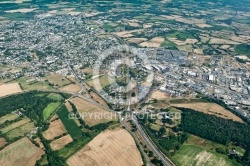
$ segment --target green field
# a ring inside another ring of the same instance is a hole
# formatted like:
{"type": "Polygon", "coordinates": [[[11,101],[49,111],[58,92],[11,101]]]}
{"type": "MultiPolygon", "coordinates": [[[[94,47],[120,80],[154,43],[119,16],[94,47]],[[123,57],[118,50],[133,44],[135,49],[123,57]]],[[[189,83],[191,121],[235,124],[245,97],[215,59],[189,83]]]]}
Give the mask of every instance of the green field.
{"type": "Polygon", "coordinates": [[[17,119],[19,117],[15,114],[13,113],[9,113],[11,114],[8,114],[4,116],[3,115],[0,119],[0,124],[2,124],[6,122],[8,120],[9,121],[17,119]]]}
{"type": "Polygon", "coordinates": [[[52,93],[47,96],[47,97],[53,100],[58,101],[62,101],[64,99],[60,94],[52,93]]]}
{"type": "Polygon", "coordinates": [[[65,105],[62,105],[57,113],[57,114],[61,120],[66,129],[72,138],[77,138],[81,137],[82,133],[81,129],[78,127],[74,120],[69,118],[69,113],[65,105]]]}
{"type": "Polygon", "coordinates": [[[51,103],[44,109],[43,114],[43,119],[46,120],[47,120],[54,111],[59,107],[61,103],[59,102],[54,102],[52,103],[51,103]]]}
{"type": "Polygon", "coordinates": [[[250,59],[250,45],[244,44],[239,44],[241,45],[237,45],[235,49],[235,50],[238,54],[245,55],[247,55],[250,59]]]}
{"type": "Polygon", "coordinates": [[[161,45],[161,47],[170,48],[172,48],[177,46],[174,42],[167,40],[165,40],[161,45]]]}
{"type": "Polygon", "coordinates": [[[48,82],[42,81],[35,81],[37,80],[29,82],[26,80],[32,79],[28,77],[23,77],[21,78],[20,78],[16,81],[19,83],[20,83],[21,88],[24,90],[51,90],[55,89],[51,86],[50,86],[48,82]]]}
{"type": "Polygon", "coordinates": [[[16,137],[23,136],[29,132],[34,128],[35,128],[34,123],[32,122],[28,122],[30,123],[27,123],[19,127],[12,130],[7,133],[6,134],[9,139],[12,139],[16,137]]]}
{"type": "Polygon", "coordinates": [[[225,166],[239,166],[241,165],[234,161],[229,159],[226,155],[220,154],[203,148],[198,146],[188,144],[184,144],[180,149],[180,150],[176,152],[176,153],[172,158],[172,159],[177,166],[204,166],[218,166],[216,165],[225,166]]]}

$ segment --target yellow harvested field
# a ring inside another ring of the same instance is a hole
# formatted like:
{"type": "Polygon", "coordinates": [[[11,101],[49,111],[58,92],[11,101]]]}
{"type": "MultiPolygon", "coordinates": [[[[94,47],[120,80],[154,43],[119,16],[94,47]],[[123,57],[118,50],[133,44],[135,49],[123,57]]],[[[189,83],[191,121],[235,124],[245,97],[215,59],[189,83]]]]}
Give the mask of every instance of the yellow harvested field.
{"type": "Polygon", "coordinates": [[[161,43],[157,43],[149,41],[146,41],[139,44],[141,47],[157,48],[161,46],[161,43]]]}
{"type": "Polygon", "coordinates": [[[73,142],[73,140],[69,134],[67,135],[66,135],[50,143],[51,148],[54,150],[59,150],[61,149],[66,145],[72,142],[73,142]]]}
{"type": "Polygon", "coordinates": [[[75,93],[80,91],[81,89],[82,88],[78,85],[76,84],[72,84],[65,86],[59,89],[62,91],[71,92],[75,93]]]}
{"type": "Polygon", "coordinates": [[[154,25],[151,23],[146,23],[148,24],[143,24],[143,28],[146,29],[146,28],[150,28],[154,25]]]}
{"type": "Polygon", "coordinates": [[[91,97],[97,102],[103,106],[107,108],[109,108],[105,100],[103,99],[97,94],[93,92],[90,92],[91,97]]]}
{"type": "Polygon", "coordinates": [[[219,117],[227,119],[231,119],[235,121],[242,122],[243,124],[243,120],[229,111],[217,104],[213,103],[209,103],[198,102],[196,103],[175,104],[171,104],[171,106],[181,107],[193,109],[197,111],[202,112],[208,114],[215,115],[219,117]]]}
{"type": "Polygon", "coordinates": [[[4,11],[7,13],[17,13],[15,12],[26,13],[31,12],[37,9],[35,8],[22,8],[24,9],[10,10],[4,11]]]}
{"type": "Polygon", "coordinates": [[[250,43],[250,36],[231,36],[231,40],[242,43],[250,43]]]}
{"type": "Polygon", "coordinates": [[[96,125],[100,123],[105,123],[113,120],[117,120],[117,114],[109,112],[98,106],[83,99],[77,97],[70,100],[76,106],[78,111],[82,116],[81,116],[86,123],[90,126],[92,126],[96,125]]]}
{"type": "Polygon", "coordinates": [[[40,138],[38,137],[34,139],[39,145],[39,147],[43,149],[44,147],[43,143],[42,143],[40,138]]]}
{"type": "Polygon", "coordinates": [[[203,23],[199,23],[201,24],[196,24],[198,27],[202,28],[206,28],[213,27],[213,26],[203,23]]]}
{"type": "Polygon", "coordinates": [[[90,17],[95,16],[102,13],[103,12],[93,12],[89,13],[85,13],[86,18],[87,17],[90,17]]]}
{"type": "Polygon", "coordinates": [[[169,40],[173,42],[179,46],[190,44],[194,44],[198,42],[198,40],[196,39],[187,39],[184,41],[179,40],[176,38],[168,38],[169,40]]]}
{"type": "Polygon", "coordinates": [[[153,92],[150,99],[164,100],[169,98],[169,94],[166,93],[158,90],[158,91],[153,92]]]}
{"type": "Polygon", "coordinates": [[[25,124],[31,121],[29,120],[31,119],[25,118],[21,120],[16,122],[12,123],[9,125],[1,129],[0,130],[3,134],[8,132],[12,130],[25,124]]]}
{"type": "Polygon", "coordinates": [[[163,37],[155,37],[153,38],[149,41],[162,44],[165,40],[163,37]]]}
{"type": "Polygon", "coordinates": [[[59,136],[67,132],[65,128],[60,119],[56,120],[50,123],[48,130],[46,130],[43,134],[44,138],[48,140],[51,140],[58,136],[59,136]]]}
{"type": "Polygon", "coordinates": [[[0,165],[3,166],[34,166],[37,160],[39,160],[44,153],[45,152],[41,149],[37,147],[26,137],[25,137],[11,144],[6,147],[1,151],[0,152],[0,165]]]}
{"type": "Polygon", "coordinates": [[[83,12],[79,12],[71,11],[66,14],[69,14],[73,16],[75,16],[81,14],[83,12]]]}
{"type": "Polygon", "coordinates": [[[218,48],[224,49],[226,49],[230,48],[230,45],[223,45],[218,48]]]}
{"type": "Polygon", "coordinates": [[[12,83],[10,84],[6,84],[0,85],[0,97],[1,97],[17,93],[22,92],[22,90],[18,83],[12,83]]]}
{"type": "Polygon", "coordinates": [[[205,24],[205,20],[201,19],[189,18],[189,19],[181,17],[183,16],[175,15],[162,15],[160,16],[170,20],[174,20],[188,24],[193,24],[191,25],[196,24],[197,26],[200,25],[205,24]]]}
{"type": "Polygon", "coordinates": [[[137,44],[148,40],[145,38],[128,38],[127,41],[131,43],[137,43],[137,44]]]}
{"type": "Polygon", "coordinates": [[[209,44],[223,44],[230,45],[239,44],[239,42],[237,42],[230,40],[223,39],[217,38],[211,38],[209,42],[209,44]]]}
{"type": "Polygon", "coordinates": [[[61,87],[67,85],[71,83],[67,78],[61,75],[55,74],[51,74],[53,75],[49,75],[47,78],[49,83],[53,84],[55,86],[61,87]]]}
{"type": "Polygon", "coordinates": [[[143,165],[142,159],[140,154],[132,137],[125,129],[119,129],[112,130],[108,130],[100,134],[96,137],[87,145],[66,161],[69,166],[79,166],[90,165],[101,166],[105,165],[114,166],[139,166],[143,165]]]}
{"type": "Polygon", "coordinates": [[[0,147],[4,146],[7,142],[6,141],[4,138],[0,138],[0,147]]]}
{"type": "Polygon", "coordinates": [[[9,113],[11,114],[8,114],[4,116],[3,115],[0,119],[0,124],[2,124],[6,121],[8,120],[9,121],[14,120],[19,117],[15,114],[13,113],[9,113]]]}
{"type": "Polygon", "coordinates": [[[203,55],[203,49],[193,49],[193,53],[201,55],[203,55]]]}

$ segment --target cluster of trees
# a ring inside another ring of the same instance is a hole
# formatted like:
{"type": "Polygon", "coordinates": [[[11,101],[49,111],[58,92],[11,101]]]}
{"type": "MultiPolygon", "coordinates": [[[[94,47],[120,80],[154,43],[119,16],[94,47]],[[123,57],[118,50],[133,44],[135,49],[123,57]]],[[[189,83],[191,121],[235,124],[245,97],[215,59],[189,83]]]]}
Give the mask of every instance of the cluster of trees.
{"type": "MultiPolygon", "coordinates": [[[[182,131],[183,130],[177,130],[179,131],[175,133],[177,134],[171,134],[167,136],[165,136],[166,132],[166,130],[165,126],[163,126],[158,130],[160,131],[156,131],[150,128],[150,124],[153,123],[154,123],[155,119],[151,119],[146,116],[143,118],[137,118],[140,124],[142,124],[147,133],[157,146],[158,148],[168,156],[169,156],[173,155],[176,151],[180,149],[181,145],[188,139],[188,135],[187,133],[182,131]]],[[[163,119],[165,119],[164,117],[163,119]]]]}
{"type": "Polygon", "coordinates": [[[43,111],[49,103],[53,102],[53,100],[46,97],[41,97],[36,94],[40,94],[36,91],[32,91],[32,92],[25,93],[11,96],[4,98],[0,99],[0,116],[3,116],[15,110],[22,108],[21,111],[23,114],[32,119],[37,121],[38,125],[40,123],[42,123],[43,117],[43,111]]]}
{"type": "Polygon", "coordinates": [[[186,131],[193,134],[210,140],[224,144],[226,144],[230,142],[235,142],[244,147],[246,147],[250,145],[250,126],[246,124],[226,119],[220,118],[216,116],[206,114],[189,109],[185,108],[178,108],[183,111],[181,125],[182,128],[186,131]]]}
{"type": "Polygon", "coordinates": [[[250,127],[247,123],[242,123],[226,119],[221,118],[213,115],[210,115],[195,111],[191,109],[183,108],[177,108],[179,109],[183,112],[182,116],[181,125],[180,127],[185,131],[192,134],[199,136],[206,139],[220,143],[225,145],[231,142],[232,142],[236,145],[246,148],[246,152],[242,158],[236,157],[237,161],[241,163],[246,165],[250,163],[250,127]]]}

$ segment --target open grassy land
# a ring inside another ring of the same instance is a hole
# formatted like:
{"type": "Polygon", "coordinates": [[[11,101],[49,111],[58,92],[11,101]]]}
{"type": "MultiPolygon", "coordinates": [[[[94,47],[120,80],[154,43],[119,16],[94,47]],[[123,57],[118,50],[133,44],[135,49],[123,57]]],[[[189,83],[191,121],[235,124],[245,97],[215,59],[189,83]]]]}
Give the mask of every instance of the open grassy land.
{"type": "Polygon", "coordinates": [[[54,111],[59,107],[61,103],[59,102],[52,102],[54,103],[50,103],[43,111],[43,119],[46,120],[50,117],[51,113],[52,115],[54,111]]]}
{"type": "Polygon", "coordinates": [[[176,153],[172,158],[172,159],[176,164],[178,166],[192,166],[190,165],[201,166],[205,165],[208,166],[241,166],[238,163],[231,160],[225,155],[220,154],[203,148],[198,146],[186,144],[184,144],[180,149],[180,150],[176,152],[176,153]]]}
{"type": "Polygon", "coordinates": [[[28,77],[22,77],[18,79],[17,78],[17,83],[18,81],[20,85],[23,90],[52,90],[54,89],[51,85],[50,86],[48,82],[42,80],[38,81],[32,78],[28,77]]]}
{"type": "Polygon", "coordinates": [[[108,77],[110,76],[104,75],[102,76],[100,76],[100,77],[88,80],[87,82],[90,86],[94,88],[98,91],[105,87],[105,86],[109,85],[114,82],[114,80],[110,78],[108,77]],[[100,88],[96,83],[95,85],[95,81],[99,81],[100,83],[100,88]]]}
{"type": "Polygon", "coordinates": [[[70,166],[93,165],[105,165],[116,166],[118,165],[125,166],[129,165],[138,166],[142,165],[142,160],[140,154],[132,137],[126,130],[119,128],[112,130],[107,130],[101,133],[96,137],[88,144],[79,151],[74,155],[67,160],[67,164],[70,166]]]}
{"type": "Polygon", "coordinates": [[[81,131],[79,127],[77,125],[74,120],[69,118],[69,113],[65,105],[62,105],[58,111],[57,114],[61,120],[66,129],[72,138],[78,138],[80,137],[82,132],[81,131]]]}
{"type": "Polygon", "coordinates": [[[25,124],[31,121],[29,120],[31,119],[25,118],[24,118],[19,121],[12,123],[9,125],[1,129],[0,130],[3,134],[8,132],[12,130],[25,124]]]}
{"type": "Polygon", "coordinates": [[[23,136],[28,133],[33,129],[35,128],[35,126],[33,122],[28,122],[30,123],[27,123],[19,127],[12,130],[7,133],[6,132],[6,136],[10,139],[12,139],[18,137],[23,136]]]}
{"type": "Polygon", "coordinates": [[[61,101],[65,99],[63,98],[62,95],[54,93],[52,93],[47,96],[47,97],[51,99],[57,101],[61,101]]]}
{"type": "Polygon", "coordinates": [[[54,86],[57,87],[61,87],[67,85],[71,83],[67,78],[61,75],[55,74],[47,76],[48,82],[54,86]]]}
{"type": "Polygon", "coordinates": [[[0,117],[0,124],[2,124],[7,121],[11,121],[16,119],[19,117],[15,114],[13,113],[9,113],[11,114],[8,114],[4,116],[0,117]]]}
{"type": "Polygon", "coordinates": [[[27,138],[23,138],[11,144],[6,147],[1,151],[0,152],[0,165],[3,166],[34,166],[37,160],[39,160],[44,153],[45,152],[41,149],[37,147],[27,138]]]}

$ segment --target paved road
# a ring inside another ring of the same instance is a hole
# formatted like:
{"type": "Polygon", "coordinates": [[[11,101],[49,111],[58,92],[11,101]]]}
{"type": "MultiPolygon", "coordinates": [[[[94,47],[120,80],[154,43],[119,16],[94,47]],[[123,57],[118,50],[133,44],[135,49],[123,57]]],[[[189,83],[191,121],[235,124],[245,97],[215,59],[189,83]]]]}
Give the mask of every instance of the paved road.
{"type": "Polygon", "coordinates": [[[161,158],[161,160],[165,166],[174,166],[174,163],[168,158],[159,150],[158,149],[156,145],[151,140],[144,131],[140,125],[137,121],[135,116],[134,115],[132,119],[137,127],[137,130],[143,139],[144,141],[155,155],[157,155],[160,160],[161,158]]]}

